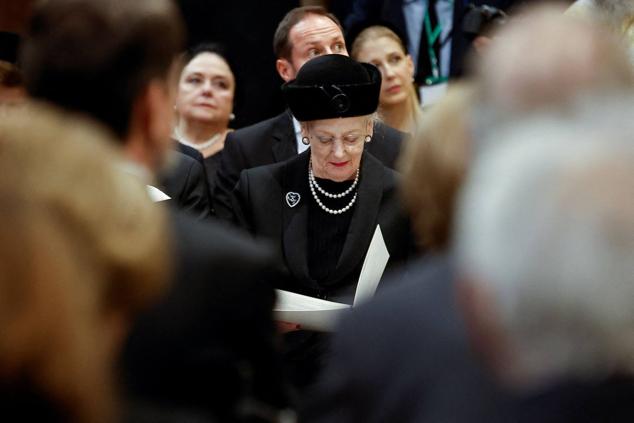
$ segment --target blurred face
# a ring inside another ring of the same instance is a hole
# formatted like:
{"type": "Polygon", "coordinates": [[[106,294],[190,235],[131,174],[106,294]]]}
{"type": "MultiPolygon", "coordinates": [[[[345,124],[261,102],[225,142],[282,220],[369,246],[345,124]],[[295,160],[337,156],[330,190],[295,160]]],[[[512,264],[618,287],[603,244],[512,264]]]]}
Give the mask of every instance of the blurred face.
{"type": "Polygon", "coordinates": [[[313,172],[316,177],[327,179],[339,182],[354,179],[356,171],[359,167],[364,147],[365,137],[372,134],[373,125],[369,116],[328,119],[302,123],[302,135],[309,137],[313,172]]]}
{"type": "Polygon", "coordinates": [[[181,119],[228,125],[229,117],[232,111],[235,87],[235,79],[227,63],[218,55],[211,53],[200,53],[184,67],[179,80],[176,107],[181,119]]]}
{"type": "Polygon", "coordinates": [[[287,59],[279,59],[277,65],[278,71],[281,77],[286,81],[295,79],[296,74],[304,63],[313,58],[321,55],[330,54],[340,54],[348,56],[343,35],[340,28],[328,17],[319,15],[309,14],[302,20],[293,26],[289,33],[289,40],[292,46],[290,63],[287,59]]]}
{"type": "Polygon", "coordinates": [[[410,56],[405,54],[400,45],[393,39],[386,37],[382,37],[372,42],[366,42],[360,50],[357,59],[359,61],[373,64],[381,71],[382,77],[382,81],[380,97],[380,105],[384,107],[401,103],[407,100],[410,93],[409,86],[412,82],[412,78],[414,74],[414,68],[412,60],[410,56]]]}

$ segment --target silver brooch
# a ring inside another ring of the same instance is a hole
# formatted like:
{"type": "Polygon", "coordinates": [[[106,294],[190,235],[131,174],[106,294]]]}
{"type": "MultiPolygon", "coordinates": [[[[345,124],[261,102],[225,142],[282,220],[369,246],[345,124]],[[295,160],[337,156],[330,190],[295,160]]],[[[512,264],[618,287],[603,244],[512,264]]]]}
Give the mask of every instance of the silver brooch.
{"type": "Polygon", "coordinates": [[[293,208],[294,207],[300,202],[301,197],[299,193],[295,192],[288,192],[286,195],[286,201],[289,207],[293,208]]]}

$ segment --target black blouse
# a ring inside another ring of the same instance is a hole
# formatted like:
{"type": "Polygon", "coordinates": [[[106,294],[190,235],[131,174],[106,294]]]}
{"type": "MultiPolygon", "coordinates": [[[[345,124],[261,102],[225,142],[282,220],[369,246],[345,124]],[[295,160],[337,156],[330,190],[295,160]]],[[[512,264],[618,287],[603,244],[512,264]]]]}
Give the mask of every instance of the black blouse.
{"type": "Polygon", "coordinates": [[[206,172],[210,197],[213,198],[213,194],[215,189],[216,183],[216,177],[217,171],[220,165],[221,155],[222,157],[222,151],[220,151],[215,154],[211,156],[204,158],[204,165],[206,172]]]}
{"type": "MultiPolygon", "coordinates": [[[[322,209],[311,195],[309,202],[307,231],[308,247],[308,265],[310,277],[322,286],[321,281],[325,280],[336,267],[344,246],[350,223],[354,210],[354,206],[341,214],[331,214],[322,209]]],[[[315,190],[318,197],[325,206],[332,210],[342,209],[350,203],[356,191],[355,189],[343,198],[329,198],[315,190]]],[[[352,185],[353,181],[337,182],[319,178],[315,178],[320,187],[327,192],[335,194],[344,192],[352,185]]]]}

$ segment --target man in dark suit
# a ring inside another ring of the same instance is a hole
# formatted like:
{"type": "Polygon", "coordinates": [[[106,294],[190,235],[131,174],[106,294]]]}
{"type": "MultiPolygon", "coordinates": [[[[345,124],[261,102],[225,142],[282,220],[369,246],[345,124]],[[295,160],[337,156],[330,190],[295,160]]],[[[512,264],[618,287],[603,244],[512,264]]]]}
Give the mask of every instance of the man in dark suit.
{"type": "MultiPolygon", "coordinates": [[[[273,118],[228,134],[223,152],[213,199],[213,205],[218,216],[230,220],[234,219],[231,202],[231,194],[240,176],[241,170],[284,161],[304,151],[307,147],[302,145],[299,133],[299,124],[288,110],[273,118]]],[[[287,82],[295,78],[297,72],[304,63],[313,57],[325,54],[339,54],[348,55],[345,45],[342,29],[337,19],[320,7],[300,7],[290,11],[279,24],[274,37],[274,48],[277,59],[276,68],[281,78],[287,82]]],[[[375,124],[373,140],[366,150],[392,169],[399,154],[402,139],[402,133],[380,123],[375,124]]]]}
{"type": "Polygon", "coordinates": [[[212,213],[210,196],[205,169],[203,164],[194,157],[183,152],[179,148],[178,152],[173,150],[169,152],[169,166],[159,177],[159,186],[161,190],[167,194],[179,209],[186,211],[202,220],[207,219],[212,213]]]}
{"type": "Polygon", "coordinates": [[[426,31],[426,14],[430,16],[429,23],[432,32],[439,28],[439,35],[431,46],[438,61],[438,74],[432,82],[460,77],[464,74],[464,59],[471,45],[472,36],[463,32],[462,21],[469,4],[479,5],[487,5],[506,10],[513,6],[516,0],[370,0],[355,0],[352,9],[352,13],[346,18],[345,25],[347,31],[352,35],[369,25],[386,24],[395,29],[403,39],[416,65],[416,82],[424,86],[429,78],[434,76],[429,51],[430,46],[426,31]]]}
{"type": "MultiPolygon", "coordinates": [[[[232,422],[240,415],[275,415],[276,410],[284,405],[284,395],[278,379],[272,316],[273,288],[264,281],[275,258],[270,250],[213,223],[201,222],[177,210],[170,210],[171,243],[174,257],[171,287],[162,301],[131,324],[131,333],[123,349],[122,369],[127,394],[135,402],[163,407],[169,411],[179,409],[232,422]]],[[[108,1],[61,0],[42,4],[35,14],[22,56],[27,89],[33,97],[47,100],[73,112],[83,113],[104,125],[115,135],[127,164],[142,183],[149,184],[164,162],[170,139],[172,107],[170,67],[181,46],[182,28],[172,4],[166,0],[108,1]]]]}

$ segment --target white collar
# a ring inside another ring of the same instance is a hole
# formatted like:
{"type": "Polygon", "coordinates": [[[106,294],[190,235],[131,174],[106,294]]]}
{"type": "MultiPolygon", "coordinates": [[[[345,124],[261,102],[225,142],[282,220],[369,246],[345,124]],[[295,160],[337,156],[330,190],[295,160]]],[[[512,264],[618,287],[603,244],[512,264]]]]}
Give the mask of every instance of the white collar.
{"type": "Polygon", "coordinates": [[[302,141],[301,127],[300,123],[295,117],[291,115],[292,117],[292,121],[295,133],[295,137],[297,149],[298,154],[299,154],[305,151],[309,148],[309,145],[305,145],[302,141]]]}

